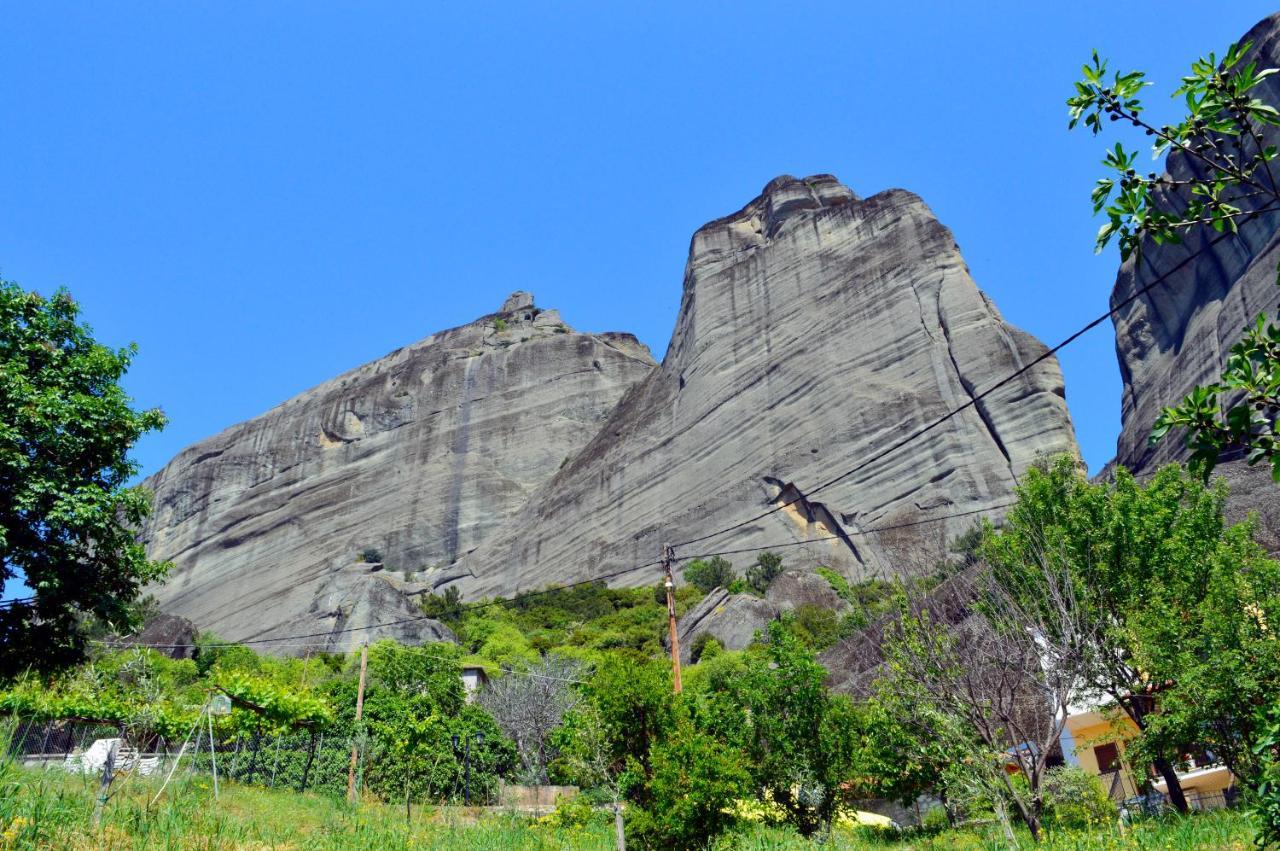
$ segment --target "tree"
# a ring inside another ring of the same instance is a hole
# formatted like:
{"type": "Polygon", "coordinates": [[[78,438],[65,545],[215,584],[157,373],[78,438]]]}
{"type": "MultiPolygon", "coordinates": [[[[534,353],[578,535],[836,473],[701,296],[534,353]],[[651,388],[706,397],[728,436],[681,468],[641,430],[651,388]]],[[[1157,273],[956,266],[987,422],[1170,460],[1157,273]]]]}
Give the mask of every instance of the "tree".
{"type": "Polygon", "coordinates": [[[951,730],[965,730],[968,735],[947,735],[946,741],[972,740],[969,778],[990,795],[1003,822],[1002,803],[1009,801],[1034,838],[1039,839],[1044,811],[1043,786],[1051,757],[1060,738],[1073,698],[1079,689],[1091,641],[1080,607],[1076,604],[1073,578],[1052,559],[1031,564],[1011,582],[996,569],[980,564],[949,580],[946,598],[929,600],[903,609],[886,642],[886,676],[881,686],[896,694],[899,703],[917,706],[921,715],[941,722],[951,730]],[[1040,596],[1020,595],[1018,582],[1036,587],[1040,596]],[[1005,766],[1015,768],[1025,783],[1016,782],[1005,766]]]}
{"type": "Polygon", "coordinates": [[[579,695],[573,686],[583,668],[577,661],[551,655],[538,663],[491,681],[479,695],[479,702],[492,716],[508,737],[515,743],[523,767],[526,783],[543,784],[548,783],[547,766],[557,757],[557,750],[553,743],[553,734],[568,713],[572,712],[579,703],[579,695]]]}
{"type": "Polygon", "coordinates": [[[782,571],[782,557],[772,552],[764,552],[758,556],[755,565],[748,568],[746,575],[747,584],[757,592],[761,594],[765,593],[772,582],[782,571]]]}
{"type": "MultiPolygon", "coordinates": [[[[1102,162],[1117,175],[1099,180],[1092,193],[1095,213],[1105,212],[1107,220],[1097,235],[1098,251],[1116,237],[1123,259],[1140,252],[1146,244],[1180,243],[1189,232],[1210,227],[1224,238],[1237,232],[1240,222],[1280,209],[1280,188],[1271,162],[1277,157],[1277,146],[1268,143],[1266,127],[1280,125],[1280,111],[1252,94],[1259,84],[1279,69],[1258,69],[1256,61],[1244,62],[1251,44],[1232,44],[1220,62],[1214,54],[1198,59],[1173,95],[1185,97],[1187,116],[1176,125],[1155,126],[1145,121],[1139,94],[1149,83],[1142,72],[1115,73],[1108,82],[1107,65],[1095,52],[1068,103],[1071,128],[1082,122],[1097,136],[1107,119],[1132,125],[1154,138],[1154,154],[1176,154],[1185,162],[1184,177],[1138,173],[1134,166],[1138,154],[1117,143],[1102,162]]],[[[1186,429],[1186,444],[1206,480],[1221,455],[1230,449],[1244,450],[1248,463],[1269,462],[1274,479],[1280,482],[1280,448],[1275,425],[1280,412],[1280,323],[1270,325],[1262,313],[1233,348],[1219,381],[1195,388],[1178,405],[1164,409],[1154,425],[1151,442],[1162,440],[1172,429],[1186,429]]]]}
{"type": "Polygon", "coordinates": [[[433,593],[425,594],[421,601],[420,607],[424,614],[451,626],[457,625],[465,611],[461,601],[461,594],[456,586],[449,586],[441,596],[433,593]]]}
{"type": "Polygon", "coordinates": [[[624,790],[624,765],[615,760],[609,749],[606,726],[600,710],[592,703],[583,701],[565,717],[565,723],[553,733],[561,757],[560,768],[567,778],[584,789],[601,790],[609,800],[614,814],[616,847],[621,851],[625,848],[625,830],[622,805],[624,790]]]}
{"type": "MultiPolygon", "coordinates": [[[[495,791],[498,777],[515,766],[516,750],[492,718],[479,706],[467,704],[460,676],[460,650],[448,643],[409,648],[387,639],[370,645],[363,720],[358,726],[354,721],[357,683],[350,667],[344,678],[330,685],[330,703],[342,711],[334,732],[347,732],[361,739],[364,728],[368,730],[369,754],[363,762],[363,783],[387,800],[460,796],[465,772],[465,763],[453,748],[452,737],[457,734],[464,742],[469,740],[472,795],[483,800],[495,791]],[[483,742],[475,741],[476,734],[484,734],[483,742]]],[[[348,665],[355,666],[354,655],[348,665]]]]}
{"type": "Polygon", "coordinates": [[[144,433],[162,428],[166,420],[159,410],[135,411],[120,382],[137,350],[133,345],[115,351],[95,341],[88,326],[79,322],[79,307],[64,289],[47,298],[0,280],[0,580],[22,579],[33,592],[31,598],[0,607],[0,677],[9,677],[27,668],[56,669],[76,663],[85,654],[84,620],[93,617],[123,632],[133,628],[130,606],[144,585],[163,577],[169,565],[149,560],[134,531],[149,512],[149,496],[143,488],[126,485],[139,469],[127,453],[144,433]]]}
{"type": "Polygon", "coordinates": [[[708,593],[718,587],[727,587],[738,577],[730,562],[720,556],[713,556],[710,560],[695,559],[688,564],[683,573],[685,580],[694,586],[704,594],[708,593]]]}
{"type": "Polygon", "coordinates": [[[1249,765],[1243,754],[1254,737],[1254,711],[1280,685],[1275,644],[1266,625],[1277,616],[1278,569],[1253,542],[1247,525],[1227,528],[1222,518],[1226,486],[1210,488],[1175,465],[1163,468],[1144,485],[1121,467],[1112,483],[1090,483],[1070,458],[1061,458],[1046,467],[1029,469],[1018,488],[1018,498],[999,532],[990,531],[980,550],[1010,594],[1031,608],[1047,597],[1036,577],[1047,573],[1070,577],[1072,605],[1088,642],[1081,681],[1085,692],[1111,698],[1141,733],[1134,753],[1144,755],[1167,782],[1171,800],[1181,810],[1187,809],[1173,764],[1187,745],[1208,744],[1248,775],[1249,765]]]}
{"type": "Polygon", "coordinates": [[[717,689],[714,680],[700,721],[706,730],[745,754],[756,792],[763,802],[780,807],[787,820],[806,836],[828,830],[841,802],[842,786],[855,771],[854,754],[860,732],[858,711],[847,697],[830,694],[824,686],[827,673],[809,649],[781,623],[774,620],[767,629],[767,645],[746,656],[743,665],[727,671],[717,689]]]}

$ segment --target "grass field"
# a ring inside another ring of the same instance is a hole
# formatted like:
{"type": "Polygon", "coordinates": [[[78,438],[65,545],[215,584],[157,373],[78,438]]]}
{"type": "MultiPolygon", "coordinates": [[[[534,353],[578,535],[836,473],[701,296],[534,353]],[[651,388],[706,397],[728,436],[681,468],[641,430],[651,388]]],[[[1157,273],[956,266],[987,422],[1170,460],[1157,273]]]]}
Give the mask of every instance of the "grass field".
{"type": "MultiPolygon", "coordinates": [[[[578,827],[558,827],[522,816],[447,808],[415,808],[407,823],[404,808],[366,800],[358,808],[324,795],[228,784],[215,804],[208,777],[178,777],[154,806],[149,805],[161,781],[148,778],[121,781],[105,806],[100,827],[91,827],[98,783],[93,778],[19,767],[11,762],[0,763],[0,849],[419,849],[611,849],[612,821],[606,817],[578,827]]],[[[1066,851],[1089,851],[1118,848],[1151,849],[1251,849],[1252,829],[1245,814],[1217,813],[1139,823],[1122,832],[1115,829],[1052,836],[1038,847],[1066,851]]],[[[993,830],[952,830],[930,836],[838,831],[825,847],[866,849],[996,849],[1008,847],[993,830]]],[[[715,847],[721,849],[815,849],[820,846],[784,829],[755,826],[721,839],[715,847]]],[[[1024,835],[1022,847],[1033,847],[1024,835]]]]}

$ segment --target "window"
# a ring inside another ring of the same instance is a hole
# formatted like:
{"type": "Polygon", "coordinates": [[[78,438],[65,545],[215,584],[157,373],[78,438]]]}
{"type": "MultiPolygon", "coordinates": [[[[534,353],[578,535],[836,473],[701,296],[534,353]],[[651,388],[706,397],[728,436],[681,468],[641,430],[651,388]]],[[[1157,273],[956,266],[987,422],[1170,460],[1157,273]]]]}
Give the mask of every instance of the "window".
{"type": "Polygon", "coordinates": [[[1098,764],[1098,769],[1100,773],[1106,773],[1118,770],[1119,766],[1119,761],[1118,748],[1116,743],[1107,743],[1093,748],[1094,754],[1098,764]]]}

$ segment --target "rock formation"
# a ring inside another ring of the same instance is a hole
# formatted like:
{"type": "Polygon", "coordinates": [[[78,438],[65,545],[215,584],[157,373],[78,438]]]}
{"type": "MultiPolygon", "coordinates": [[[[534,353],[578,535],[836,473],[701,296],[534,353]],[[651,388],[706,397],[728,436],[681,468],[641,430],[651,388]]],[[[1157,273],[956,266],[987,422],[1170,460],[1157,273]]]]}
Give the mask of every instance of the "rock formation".
{"type": "MultiPolygon", "coordinates": [[[[1242,219],[1238,234],[1210,244],[1217,235],[1207,227],[1192,233],[1183,245],[1145,246],[1140,264],[1131,259],[1122,266],[1112,295],[1117,352],[1123,381],[1122,430],[1118,441],[1116,462],[1140,475],[1190,455],[1177,432],[1153,447],[1148,444],[1151,428],[1162,407],[1175,404],[1194,387],[1212,382],[1221,372],[1230,348],[1259,313],[1266,312],[1273,317],[1280,293],[1275,284],[1280,252],[1280,212],[1272,211],[1242,219]],[[1147,292],[1142,291],[1167,274],[1147,292]]],[[[1280,492],[1264,465],[1252,469],[1239,460],[1228,460],[1216,469],[1231,485],[1230,516],[1237,520],[1250,510],[1260,512],[1260,538],[1271,551],[1280,551],[1280,492]]],[[[1254,43],[1247,62],[1257,59],[1260,68],[1280,66],[1280,17],[1280,13],[1263,20],[1240,40],[1254,43]]],[[[1189,176],[1199,163],[1176,154],[1165,163],[1169,173],[1180,180],[1189,176]]],[[[1267,78],[1254,93],[1268,103],[1280,104],[1280,77],[1267,78]]],[[[1240,201],[1242,209],[1275,208],[1271,200],[1240,201]]],[[[1265,128],[1267,144],[1280,144],[1280,128],[1265,128]]]]}
{"type": "Polygon", "coordinates": [[[770,585],[763,599],[748,593],[731,594],[724,588],[715,588],[679,620],[677,630],[682,658],[685,663],[691,662],[691,650],[698,635],[709,634],[727,649],[740,650],[751,644],[757,631],[765,629],[769,622],[784,612],[806,605],[820,606],[842,614],[852,607],[832,587],[828,581],[810,568],[791,568],[778,575],[770,585]]]}
{"type": "Polygon", "coordinates": [[[682,558],[709,551],[784,544],[788,563],[823,563],[856,578],[932,567],[950,540],[974,522],[974,516],[932,520],[963,512],[995,512],[1010,499],[1016,476],[1041,455],[1076,451],[1059,369],[1052,357],[939,428],[818,494],[813,489],[901,436],[953,409],[1045,351],[1038,341],[1006,323],[973,282],[951,234],[912,193],[893,189],[863,200],[828,174],[802,179],[779,177],[740,211],[702,227],[692,238],[677,325],[661,367],[628,391],[591,442],[531,498],[519,515],[432,581],[458,583],[464,595],[501,594],[612,573],[623,585],[654,581],[660,544],[697,538],[794,499],[787,509],[677,552],[682,558]]]}
{"type": "Polygon", "coordinates": [[[412,641],[451,637],[445,628],[429,620],[355,634],[352,628],[421,614],[406,593],[421,587],[411,580],[452,562],[490,536],[594,434],[623,393],[656,366],[646,349],[629,334],[579,334],[566,326],[555,311],[538,309],[528,293],[515,293],[496,314],[432,336],[322,384],[257,417],[189,447],[144,483],[155,492],[154,511],[143,531],[151,557],[173,560],[175,571],[154,592],[163,608],[227,639],[240,640],[329,632],[308,641],[336,650],[381,634],[412,641]],[[355,564],[365,550],[380,565],[355,564]]]}
{"type": "MultiPolygon", "coordinates": [[[[712,550],[780,546],[789,566],[828,565],[855,579],[931,568],[978,513],[998,514],[1022,469],[1042,455],[1076,451],[1058,365],[1051,358],[916,441],[827,488],[819,484],[955,408],[1046,351],[1040,343],[1006,323],[971,279],[953,238],[918,197],[896,189],[863,200],[828,175],[777,178],[739,212],[702,227],[692,239],[678,323],[660,368],[631,335],[575,333],[524,293],[513,294],[499,312],[392,353],[185,450],[146,483],[156,494],[156,508],[144,531],[152,556],[174,560],[177,569],[156,594],[165,609],[234,640],[320,633],[317,643],[339,650],[374,632],[353,629],[416,615],[412,593],[456,584],[468,600],[612,574],[617,584],[651,583],[660,544],[703,537],[777,505],[786,508],[680,551],[683,558],[712,550]]],[[[409,641],[449,637],[438,623],[419,621],[390,627],[384,633],[409,641]]]]}

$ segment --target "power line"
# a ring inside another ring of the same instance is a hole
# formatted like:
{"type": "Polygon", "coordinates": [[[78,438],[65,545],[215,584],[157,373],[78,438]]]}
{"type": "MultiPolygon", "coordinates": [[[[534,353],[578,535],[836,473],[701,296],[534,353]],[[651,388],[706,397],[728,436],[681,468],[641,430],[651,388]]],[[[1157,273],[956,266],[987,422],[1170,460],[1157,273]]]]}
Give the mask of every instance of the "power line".
{"type": "Polygon", "coordinates": [[[764,551],[831,541],[842,540],[849,535],[863,535],[873,532],[880,532],[929,524],[955,518],[982,514],[1014,506],[1016,502],[1007,502],[976,509],[968,510],[909,522],[872,527],[847,532],[843,535],[835,534],[798,541],[709,552],[704,552],[692,555],[680,556],[680,561],[764,551]]]}
{"type": "MultiPolygon", "coordinates": [[[[658,560],[640,565],[567,584],[536,591],[521,592],[510,598],[498,598],[458,606],[464,611],[471,611],[497,605],[507,605],[523,602],[531,598],[560,592],[585,585],[604,581],[657,565],[658,560]]],[[[263,645],[284,646],[309,646],[304,644],[287,644],[295,639],[324,638],[366,630],[410,624],[435,619],[429,615],[416,616],[390,621],[329,631],[308,633],[270,638],[249,639],[224,645],[231,646],[263,645]]],[[[171,645],[175,647],[193,647],[196,645],[171,645]]]]}
{"type": "MultiPolygon", "coordinates": [[[[199,647],[213,649],[252,645],[268,645],[282,647],[325,649],[332,646],[330,642],[305,642],[296,639],[323,638],[383,627],[402,625],[435,619],[424,615],[332,631],[291,635],[274,638],[249,639],[242,641],[196,645],[190,644],[140,643],[123,640],[117,643],[98,642],[116,649],[126,649],[130,647],[144,647],[156,649],[185,649],[199,647]]],[[[660,561],[655,561],[545,589],[518,593],[512,597],[462,604],[458,607],[464,611],[473,611],[495,606],[505,606],[522,603],[532,598],[558,593],[578,587],[593,584],[658,565],[660,561]]],[[[1015,503],[1010,502],[902,523],[886,525],[857,530],[852,534],[862,534],[923,525],[959,517],[976,515],[1009,507],[1015,503]]],[[[800,541],[780,542],[761,546],[702,553],[678,557],[677,561],[688,561],[693,559],[785,548],[841,539],[838,534],[800,541]]]]}
{"type": "MultiPolygon", "coordinates": [[[[846,471],[822,483],[804,494],[799,493],[791,499],[744,520],[719,530],[684,541],[673,546],[682,547],[708,540],[753,523],[846,479],[955,417],[999,389],[1054,355],[1182,269],[1204,252],[1232,234],[1229,230],[1211,239],[1203,248],[1189,254],[1170,269],[1076,331],[1051,348],[980,393],[972,396],[969,401],[910,433],[846,471]]],[[[1256,217],[1262,210],[1250,214],[1249,218],[1256,217]]]]}
{"type": "MultiPolygon", "coordinates": [[[[683,547],[711,539],[753,523],[844,480],[957,416],[994,392],[1048,359],[1181,270],[1207,250],[1233,234],[1227,231],[1209,240],[1206,245],[1181,260],[1170,269],[1032,360],[964,403],[879,451],[852,468],[791,499],[753,516],[716,531],[684,541],[673,546],[683,547]]],[[[659,559],[641,565],[542,590],[519,593],[510,598],[499,598],[459,606],[464,611],[473,611],[492,606],[523,602],[531,598],[608,580],[660,564],[659,559]]],[[[241,641],[238,645],[263,645],[286,646],[291,639],[324,638],[366,630],[405,625],[434,619],[425,615],[337,630],[241,641]]],[[[955,517],[983,513],[1012,505],[1007,503],[934,518],[857,530],[852,534],[862,534],[921,525],[955,517]]],[[[679,560],[717,555],[737,554],[813,543],[837,539],[842,536],[834,535],[823,538],[705,553],[694,556],[681,556],[679,560]]],[[[1251,214],[1246,221],[1259,215],[1259,211],[1251,214]]]]}
{"type": "MultiPolygon", "coordinates": [[[[124,650],[143,648],[156,650],[167,649],[199,649],[203,650],[233,648],[243,644],[230,643],[193,644],[187,643],[114,643],[102,641],[94,641],[111,649],[124,650]]],[[[502,674],[564,682],[574,684],[585,684],[583,680],[545,675],[501,665],[499,669],[502,674]]],[[[462,659],[452,660],[433,654],[434,658],[427,661],[443,663],[448,666],[469,667],[462,664],[462,659]]],[[[291,643],[278,646],[303,647],[320,649],[330,646],[326,643],[291,643]]],[[[416,648],[425,651],[432,651],[434,647],[429,645],[416,648]]],[[[485,667],[483,664],[475,667],[485,667]]]]}

